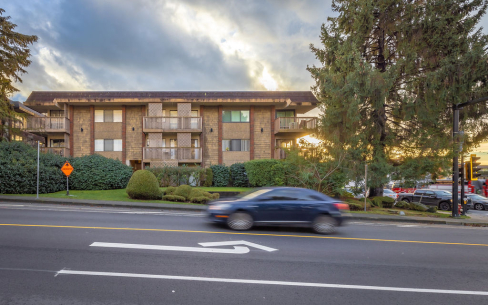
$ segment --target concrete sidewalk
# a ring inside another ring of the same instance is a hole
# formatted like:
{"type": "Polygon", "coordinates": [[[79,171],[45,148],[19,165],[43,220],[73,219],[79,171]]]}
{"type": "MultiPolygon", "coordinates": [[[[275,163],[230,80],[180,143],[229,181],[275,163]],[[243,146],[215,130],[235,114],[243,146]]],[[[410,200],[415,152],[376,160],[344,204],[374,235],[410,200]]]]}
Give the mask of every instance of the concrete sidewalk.
{"type": "MultiPolygon", "coordinates": [[[[0,195],[0,203],[11,202],[30,204],[48,204],[73,205],[107,207],[137,208],[144,209],[157,209],[166,210],[187,211],[204,212],[206,209],[206,205],[188,204],[177,204],[157,203],[135,202],[112,201],[92,200],[75,199],[67,198],[49,198],[43,197],[36,199],[32,197],[22,196],[16,196],[0,195]]],[[[405,222],[414,223],[451,225],[488,227],[488,220],[472,219],[435,218],[389,215],[370,214],[350,213],[350,221],[373,221],[396,222],[405,222]]]]}

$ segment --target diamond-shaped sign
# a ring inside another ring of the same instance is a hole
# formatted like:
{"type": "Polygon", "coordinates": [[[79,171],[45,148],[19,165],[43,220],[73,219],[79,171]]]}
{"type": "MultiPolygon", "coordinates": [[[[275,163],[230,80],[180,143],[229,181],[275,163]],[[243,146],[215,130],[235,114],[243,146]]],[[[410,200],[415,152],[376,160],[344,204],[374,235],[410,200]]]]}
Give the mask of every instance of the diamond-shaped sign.
{"type": "Polygon", "coordinates": [[[62,166],[61,170],[66,176],[70,176],[70,175],[72,172],[74,168],[73,168],[69,162],[67,162],[62,166]]]}

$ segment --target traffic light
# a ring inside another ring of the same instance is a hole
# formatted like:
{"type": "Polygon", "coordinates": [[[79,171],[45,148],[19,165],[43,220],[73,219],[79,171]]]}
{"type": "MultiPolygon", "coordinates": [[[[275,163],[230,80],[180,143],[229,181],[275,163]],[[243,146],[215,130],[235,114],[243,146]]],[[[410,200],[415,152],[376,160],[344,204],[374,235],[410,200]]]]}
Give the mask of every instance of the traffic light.
{"type": "Polygon", "coordinates": [[[480,165],[482,163],[476,162],[481,159],[480,158],[475,156],[477,155],[473,154],[471,156],[470,154],[469,171],[469,180],[474,181],[474,180],[478,180],[478,177],[482,175],[478,172],[481,170],[480,165]]]}

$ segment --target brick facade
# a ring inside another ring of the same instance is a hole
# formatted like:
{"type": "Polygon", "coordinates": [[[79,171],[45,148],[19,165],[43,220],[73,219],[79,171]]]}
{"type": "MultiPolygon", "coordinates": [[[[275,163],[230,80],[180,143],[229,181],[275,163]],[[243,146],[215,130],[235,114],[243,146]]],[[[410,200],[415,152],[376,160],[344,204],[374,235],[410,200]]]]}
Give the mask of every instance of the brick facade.
{"type": "Polygon", "coordinates": [[[145,144],[142,139],[141,134],[144,135],[142,128],[142,106],[127,106],[126,109],[126,160],[142,160],[142,148],[145,144]]]}
{"type": "Polygon", "coordinates": [[[259,106],[255,106],[254,109],[254,159],[268,159],[272,157],[271,152],[271,130],[272,124],[270,120],[271,112],[271,107],[259,106]],[[261,133],[261,127],[264,130],[261,133]]]}
{"type": "Polygon", "coordinates": [[[90,149],[91,145],[90,140],[91,129],[90,108],[89,106],[74,106],[73,109],[74,116],[73,123],[73,130],[72,134],[73,142],[72,148],[74,157],[79,157],[90,154],[90,149]]]}
{"type": "MultiPolygon", "coordinates": [[[[219,135],[218,131],[219,119],[219,107],[205,106],[203,113],[203,141],[205,144],[203,147],[203,161],[206,167],[207,166],[218,164],[219,160],[218,158],[219,152],[219,135]]],[[[221,145],[220,148],[221,151],[221,145]]]]}

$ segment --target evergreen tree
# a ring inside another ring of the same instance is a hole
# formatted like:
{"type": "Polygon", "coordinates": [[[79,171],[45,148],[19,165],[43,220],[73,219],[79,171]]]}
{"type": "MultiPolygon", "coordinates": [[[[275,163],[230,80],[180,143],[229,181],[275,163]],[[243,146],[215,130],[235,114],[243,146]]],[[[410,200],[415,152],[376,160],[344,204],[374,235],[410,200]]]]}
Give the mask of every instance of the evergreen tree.
{"type": "MultiPolygon", "coordinates": [[[[15,119],[15,114],[11,106],[8,98],[15,92],[20,91],[14,87],[14,82],[23,82],[19,75],[26,73],[25,68],[32,62],[28,59],[30,55],[29,45],[37,41],[37,36],[31,36],[18,33],[14,31],[16,25],[9,21],[10,16],[3,16],[4,10],[0,7],[0,123],[6,121],[15,119]]],[[[0,124],[0,142],[2,139],[3,129],[4,125],[0,124]]]]}
{"type": "MultiPolygon", "coordinates": [[[[364,175],[364,162],[369,163],[368,184],[371,188],[371,196],[380,195],[389,175],[397,173],[397,178],[413,179],[429,172],[434,175],[439,172],[439,168],[449,168],[449,160],[452,156],[452,106],[487,94],[488,58],[486,51],[488,37],[476,26],[488,8],[485,0],[334,0],[332,6],[339,16],[328,18],[328,22],[321,27],[321,48],[311,45],[311,49],[323,66],[307,68],[317,82],[313,89],[322,106],[320,137],[328,142],[331,154],[347,153],[350,167],[355,175],[364,175]]],[[[461,112],[460,126],[467,134],[464,147],[469,149],[488,137],[487,104],[479,104],[461,112]]]]}

